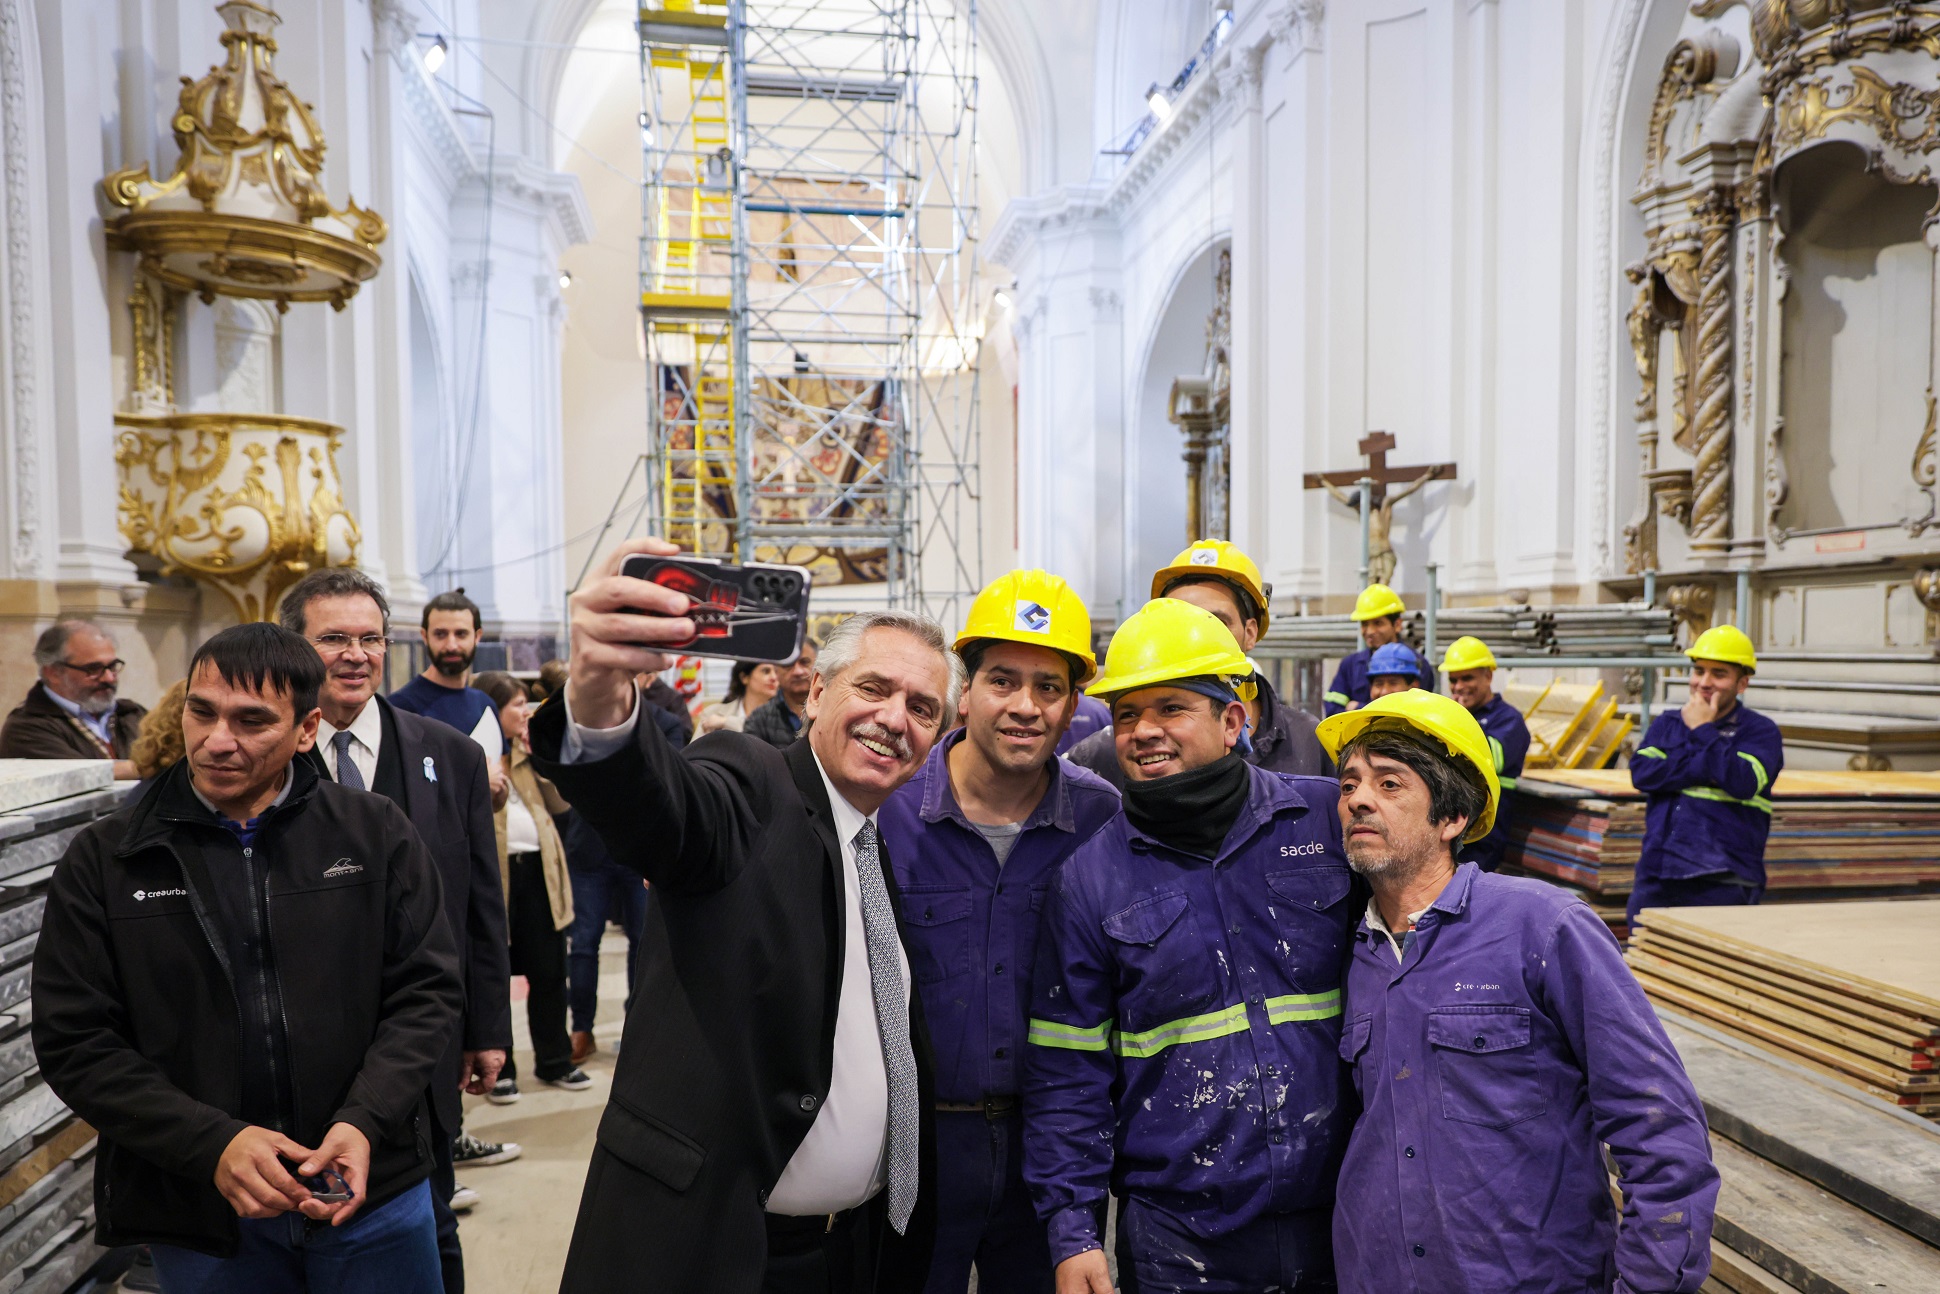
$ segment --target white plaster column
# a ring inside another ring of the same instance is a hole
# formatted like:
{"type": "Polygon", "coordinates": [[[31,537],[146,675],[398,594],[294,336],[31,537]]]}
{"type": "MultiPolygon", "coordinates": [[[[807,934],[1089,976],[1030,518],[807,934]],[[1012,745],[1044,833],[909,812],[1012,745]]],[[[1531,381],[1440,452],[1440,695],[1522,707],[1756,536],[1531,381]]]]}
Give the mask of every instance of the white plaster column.
{"type": "Polygon", "coordinates": [[[1124,545],[1123,486],[1125,373],[1118,227],[1096,188],[1070,188],[1010,204],[989,241],[991,259],[1016,271],[1019,314],[1015,330],[1019,350],[1017,487],[1019,564],[1044,567],[1068,578],[1099,619],[1125,614],[1136,606],[1121,608],[1123,579],[1117,558],[1124,545]]]}
{"type": "Polygon", "coordinates": [[[43,511],[43,541],[55,545],[57,577],[64,581],[132,582],[135,576],[116,523],[118,493],[113,462],[115,384],[110,347],[110,274],[95,194],[99,178],[122,160],[103,157],[104,106],[117,103],[119,30],[114,9],[40,0],[36,7],[44,94],[38,106],[46,129],[47,241],[39,253],[47,262],[51,328],[50,375],[54,416],[37,443],[51,451],[55,478],[54,507],[43,511]]]}
{"type": "Polygon", "coordinates": [[[1271,433],[1267,410],[1267,371],[1274,360],[1266,348],[1267,291],[1261,273],[1272,228],[1266,174],[1272,162],[1267,152],[1262,110],[1263,75],[1269,42],[1234,51],[1225,89],[1233,100],[1231,157],[1232,263],[1230,366],[1231,374],[1229,442],[1230,488],[1230,539],[1249,554],[1264,553],[1269,546],[1268,525],[1273,496],[1268,444],[1271,433]]]}
{"type": "Polygon", "coordinates": [[[559,632],[564,603],[562,457],[562,406],[559,356],[564,322],[558,284],[560,256],[566,247],[591,237],[591,220],[576,176],[544,169],[522,158],[500,157],[490,175],[462,187],[453,206],[453,317],[460,322],[457,399],[459,540],[437,577],[446,584],[464,585],[506,636],[559,632]],[[481,293],[486,309],[482,357],[476,354],[481,293]],[[476,425],[471,418],[474,379],[478,381],[476,425]],[[482,358],[482,375],[471,371],[482,358]]]}
{"type": "Polygon", "coordinates": [[[1497,349],[1494,336],[1499,292],[1500,246],[1499,112],[1497,86],[1499,74],[1498,33],[1500,10],[1497,0],[1467,0],[1458,23],[1461,62],[1457,70],[1456,144],[1463,161],[1455,181],[1459,234],[1450,243],[1459,255],[1450,264],[1455,277],[1450,345],[1455,355],[1456,386],[1454,452],[1461,484],[1452,491],[1456,512],[1453,592],[1485,595],[1497,591],[1496,541],[1499,528],[1516,520],[1497,515],[1503,498],[1497,445],[1499,423],[1497,349]]]}

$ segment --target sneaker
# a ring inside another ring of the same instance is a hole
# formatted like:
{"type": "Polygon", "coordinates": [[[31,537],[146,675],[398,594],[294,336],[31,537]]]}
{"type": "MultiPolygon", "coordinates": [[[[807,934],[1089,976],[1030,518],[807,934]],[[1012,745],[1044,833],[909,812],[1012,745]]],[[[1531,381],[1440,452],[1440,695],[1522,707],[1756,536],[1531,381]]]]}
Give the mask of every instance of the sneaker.
{"type": "Polygon", "coordinates": [[[454,1166],[484,1166],[504,1163],[519,1158],[523,1148],[515,1142],[495,1143],[484,1141],[467,1132],[454,1139],[452,1150],[454,1166]]]}
{"type": "Polygon", "coordinates": [[[582,1063],[598,1052],[599,1048],[591,1031],[576,1031],[571,1034],[571,1063],[576,1066],[582,1063]]]}
{"type": "Polygon", "coordinates": [[[581,1069],[574,1067],[565,1074],[554,1078],[541,1078],[540,1081],[552,1087],[570,1091],[581,1091],[593,1086],[593,1080],[581,1069]]]}
{"type": "Polygon", "coordinates": [[[508,1105],[520,1101],[521,1093],[515,1079],[503,1078],[497,1080],[485,1098],[491,1103],[497,1105],[508,1105]]]}
{"type": "Polygon", "coordinates": [[[449,1200],[449,1207],[453,1213],[468,1213],[479,1201],[480,1195],[474,1188],[460,1184],[449,1200]]]}

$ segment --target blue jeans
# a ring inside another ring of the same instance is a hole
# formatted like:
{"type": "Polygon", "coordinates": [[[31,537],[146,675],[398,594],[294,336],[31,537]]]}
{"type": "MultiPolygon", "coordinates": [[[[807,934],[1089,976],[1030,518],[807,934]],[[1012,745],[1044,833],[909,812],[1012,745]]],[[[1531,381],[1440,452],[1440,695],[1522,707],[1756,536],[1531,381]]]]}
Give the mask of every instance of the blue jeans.
{"type": "Polygon", "coordinates": [[[175,1246],[153,1245],[150,1250],[165,1294],[440,1294],[444,1288],[429,1183],[420,1183],[376,1208],[363,1210],[342,1228],[314,1225],[297,1212],[266,1219],[240,1221],[241,1237],[238,1253],[226,1260],[175,1246]]]}
{"type": "Polygon", "coordinates": [[[1627,922],[1635,928],[1639,911],[1647,907],[1730,906],[1756,905],[1761,901],[1765,886],[1754,886],[1720,873],[1683,879],[1663,879],[1638,876],[1626,907],[1627,922]]]}
{"type": "Polygon", "coordinates": [[[592,1032],[596,1016],[600,942],[610,915],[628,934],[626,1007],[630,1007],[637,977],[639,946],[643,933],[648,895],[640,874],[610,862],[582,870],[576,866],[570,869],[575,915],[569,930],[569,997],[572,1032],[592,1032]]]}
{"type": "Polygon", "coordinates": [[[1333,1291],[1337,1289],[1331,1244],[1331,1207],[1263,1216],[1241,1228],[1213,1239],[1201,1239],[1171,1216],[1133,1197],[1122,1201],[1118,1219],[1117,1248],[1121,1294],[1258,1294],[1262,1291],[1333,1291]]]}
{"type": "Polygon", "coordinates": [[[1047,1237],[1022,1178],[1021,1115],[992,1120],[980,1112],[939,1111],[934,1114],[937,1145],[937,1222],[926,1294],[966,1294],[972,1263],[977,1268],[980,1289],[1005,1294],[1051,1294],[1054,1284],[1047,1237]]]}

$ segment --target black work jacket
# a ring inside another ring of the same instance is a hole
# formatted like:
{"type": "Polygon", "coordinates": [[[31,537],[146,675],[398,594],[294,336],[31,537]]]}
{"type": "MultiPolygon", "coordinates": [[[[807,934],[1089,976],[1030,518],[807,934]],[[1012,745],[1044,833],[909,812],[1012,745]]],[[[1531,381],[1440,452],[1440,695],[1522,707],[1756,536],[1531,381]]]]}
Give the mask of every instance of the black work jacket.
{"type": "MultiPolygon", "coordinates": [[[[805,739],[783,751],[742,733],[717,731],[676,753],[655,725],[638,723],[631,744],[597,763],[560,764],[565,705],[556,697],[539,709],[530,727],[535,763],[604,840],[614,860],[653,883],[635,995],[561,1287],[565,1294],[636,1286],[647,1272],[658,1294],[755,1294],[764,1286],[764,1202],[805,1137],[829,1091],[844,952],[842,855],[822,774],[805,739]]],[[[908,1003],[922,1114],[919,1199],[904,1236],[884,1224],[875,1291],[917,1294],[925,1285],[935,1218],[932,1059],[918,994],[908,1003]]],[[[886,843],[881,868],[901,927],[901,905],[886,843]]],[[[886,1190],[864,1207],[883,1210],[886,1190]]]]}
{"type": "MultiPolygon", "coordinates": [[[[33,971],[33,1037],[42,1073],[57,1095],[101,1134],[95,1185],[98,1236],[101,1244],[169,1243],[227,1257],[236,1251],[237,1217],[213,1184],[222,1151],[241,1130],[246,1058],[263,1041],[245,1038],[239,984],[213,867],[234,865],[235,839],[193,793],[186,759],[161,776],[136,803],[83,829],[71,843],[52,880],[33,971]]],[[[384,798],[322,781],[299,759],[288,799],[264,814],[253,848],[267,859],[264,906],[270,960],[277,967],[292,1137],[313,1148],[335,1122],[350,1122],[370,1140],[372,1154],[367,1208],[423,1180],[433,1163],[425,1090],[457,1024],[462,992],[435,866],[404,815],[384,798]]]]}

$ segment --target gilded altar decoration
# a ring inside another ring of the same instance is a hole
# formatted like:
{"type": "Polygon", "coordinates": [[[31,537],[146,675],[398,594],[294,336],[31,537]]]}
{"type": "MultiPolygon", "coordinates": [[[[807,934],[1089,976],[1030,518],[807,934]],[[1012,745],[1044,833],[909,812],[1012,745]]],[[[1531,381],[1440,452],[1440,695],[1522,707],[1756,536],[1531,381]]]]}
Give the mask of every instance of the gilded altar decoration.
{"type": "Polygon", "coordinates": [[[382,265],[376,249],[388,234],[384,219],[351,201],[337,209],[324,192],[321,178],[326,144],[312,111],[274,72],[276,13],[252,0],[228,0],[216,7],[227,26],[221,37],[228,58],[198,81],[185,77],[171,126],[180,154],[172,175],[157,182],[146,163],[111,174],[101,182],[104,199],[113,213],[107,223],[110,247],[139,254],[140,270],[174,291],[196,293],[208,304],[219,294],[269,300],[285,311],[292,302],[329,302],[339,310],[382,265]]]}
{"type": "Polygon", "coordinates": [[[117,523],[133,557],[164,575],[182,573],[222,590],[245,622],[270,619],[284,590],[313,568],[354,564],[361,535],[342,498],[338,459],[343,429],[321,421],[287,416],[223,414],[118,415],[116,461],[121,473],[117,523]]]}
{"type": "MultiPolygon", "coordinates": [[[[1691,15],[1712,20],[1737,7],[1749,11],[1750,58],[1723,24],[1689,33],[1664,61],[1644,136],[1644,161],[1632,201],[1644,217],[1647,252],[1627,273],[1634,287],[1627,319],[1637,376],[1637,505],[1624,530],[1626,568],[1701,571],[1755,562],[1769,545],[1832,528],[1796,530],[1795,474],[1784,456],[1803,451],[1825,461],[1821,445],[1799,443],[1799,419],[1787,433],[1784,368],[1797,361],[1792,341],[1782,337],[1793,253],[1786,242],[1812,180],[1791,180],[1788,163],[1829,144],[1859,150],[1864,170],[1895,185],[1935,185],[1934,155],[1940,154],[1940,4],[1904,0],[1693,0],[1691,15]]],[[[1926,430],[1907,425],[1914,488],[1934,501],[1933,417],[1929,400],[1926,430]]],[[[1932,506],[1925,517],[1840,522],[1863,529],[1903,528],[1913,538],[1935,525],[1932,506]]],[[[1926,242],[1940,248],[1940,202],[1926,216],[1926,242]]],[[[1813,506],[1825,510],[1823,482],[1813,482],[1813,506]]]]}

